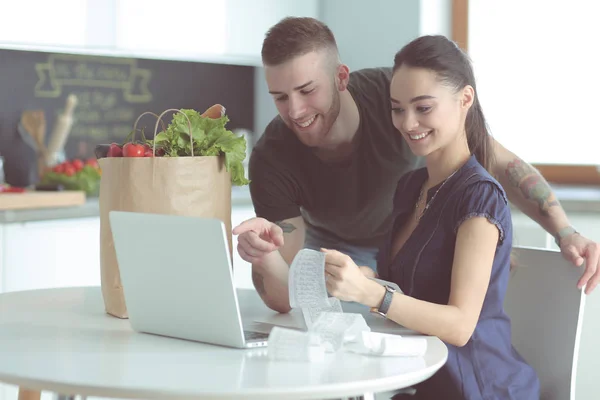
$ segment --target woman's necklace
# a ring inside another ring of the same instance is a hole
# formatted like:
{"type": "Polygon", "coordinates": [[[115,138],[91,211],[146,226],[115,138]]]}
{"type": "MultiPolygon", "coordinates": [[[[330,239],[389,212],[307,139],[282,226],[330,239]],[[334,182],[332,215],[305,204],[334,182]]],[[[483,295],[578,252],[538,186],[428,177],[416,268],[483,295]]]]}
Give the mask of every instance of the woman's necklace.
{"type": "Polygon", "coordinates": [[[415,205],[415,218],[418,223],[428,209],[438,193],[449,179],[459,170],[457,169],[443,181],[439,188],[435,192],[430,200],[425,205],[423,211],[419,213],[418,210],[419,205],[423,196],[424,190],[425,185],[423,185],[420,191],[419,196],[415,205]]]}

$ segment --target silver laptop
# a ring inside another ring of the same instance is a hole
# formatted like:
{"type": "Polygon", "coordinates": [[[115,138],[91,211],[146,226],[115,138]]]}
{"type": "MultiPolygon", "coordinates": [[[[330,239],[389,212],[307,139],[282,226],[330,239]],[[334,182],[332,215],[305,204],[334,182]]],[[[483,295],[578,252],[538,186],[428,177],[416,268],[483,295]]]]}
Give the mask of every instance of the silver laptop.
{"type": "Polygon", "coordinates": [[[114,211],[110,211],[109,217],[130,323],[136,331],[237,348],[263,347],[267,345],[268,334],[257,332],[244,331],[236,292],[233,282],[232,267],[225,227],[222,221],[215,219],[114,211]]]}

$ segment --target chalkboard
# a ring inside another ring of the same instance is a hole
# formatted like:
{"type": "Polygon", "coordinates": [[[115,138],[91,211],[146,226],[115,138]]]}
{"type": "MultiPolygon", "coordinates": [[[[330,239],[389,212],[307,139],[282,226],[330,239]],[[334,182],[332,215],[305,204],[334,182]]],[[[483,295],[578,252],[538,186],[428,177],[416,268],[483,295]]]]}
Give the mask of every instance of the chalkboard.
{"type": "MultiPolygon", "coordinates": [[[[167,109],[189,108],[203,111],[215,103],[220,103],[226,107],[229,119],[228,128],[252,130],[254,125],[254,67],[181,61],[127,58],[0,49],[0,153],[5,159],[5,175],[8,183],[21,186],[32,184],[31,169],[35,170],[35,152],[20,139],[17,128],[22,112],[26,110],[44,110],[46,119],[46,145],[57,116],[64,108],[68,94],[75,94],[78,99],[75,115],[75,121],[65,147],[66,157],[71,158],[78,157],[85,158],[92,157],[94,145],[114,141],[122,142],[131,130],[137,117],[144,112],[151,111],[158,114],[167,109]]],[[[156,120],[149,115],[140,120],[141,127],[146,127],[146,132],[153,131],[156,120]]],[[[162,119],[168,124],[173,114],[169,114],[162,119]]]]}

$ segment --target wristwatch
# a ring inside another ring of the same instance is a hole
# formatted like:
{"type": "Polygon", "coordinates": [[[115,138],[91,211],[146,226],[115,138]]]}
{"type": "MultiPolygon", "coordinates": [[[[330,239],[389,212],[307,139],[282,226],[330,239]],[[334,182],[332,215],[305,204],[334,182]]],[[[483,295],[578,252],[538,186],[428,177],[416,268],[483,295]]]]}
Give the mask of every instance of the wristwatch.
{"type": "Polygon", "coordinates": [[[371,312],[378,314],[386,318],[390,306],[392,302],[393,296],[396,291],[392,286],[384,285],[385,290],[385,294],[379,308],[373,307],[371,308],[371,312]]]}
{"type": "Polygon", "coordinates": [[[558,231],[558,232],[554,237],[556,245],[560,248],[561,247],[560,242],[563,238],[573,234],[577,234],[579,233],[573,226],[569,226],[564,228],[558,231]]]}

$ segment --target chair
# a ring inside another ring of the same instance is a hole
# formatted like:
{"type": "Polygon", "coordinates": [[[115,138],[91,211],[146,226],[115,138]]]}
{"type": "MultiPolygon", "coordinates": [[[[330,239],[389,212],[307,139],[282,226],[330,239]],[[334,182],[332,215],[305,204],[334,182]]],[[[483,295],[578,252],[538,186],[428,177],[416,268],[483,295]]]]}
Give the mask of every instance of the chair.
{"type": "Polygon", "coordinates": [[[540,400],[575,400],[577,366],[586,294],[575,287],[581,273],[581,269],[575,268],[558,251],[527,247],[515,247],[513,253],[515,267],[511,274],[504,305],[507,313],[511,320],[513,345],[522,356],[536,371],[539,377],[541,390],[540,400]]]}

